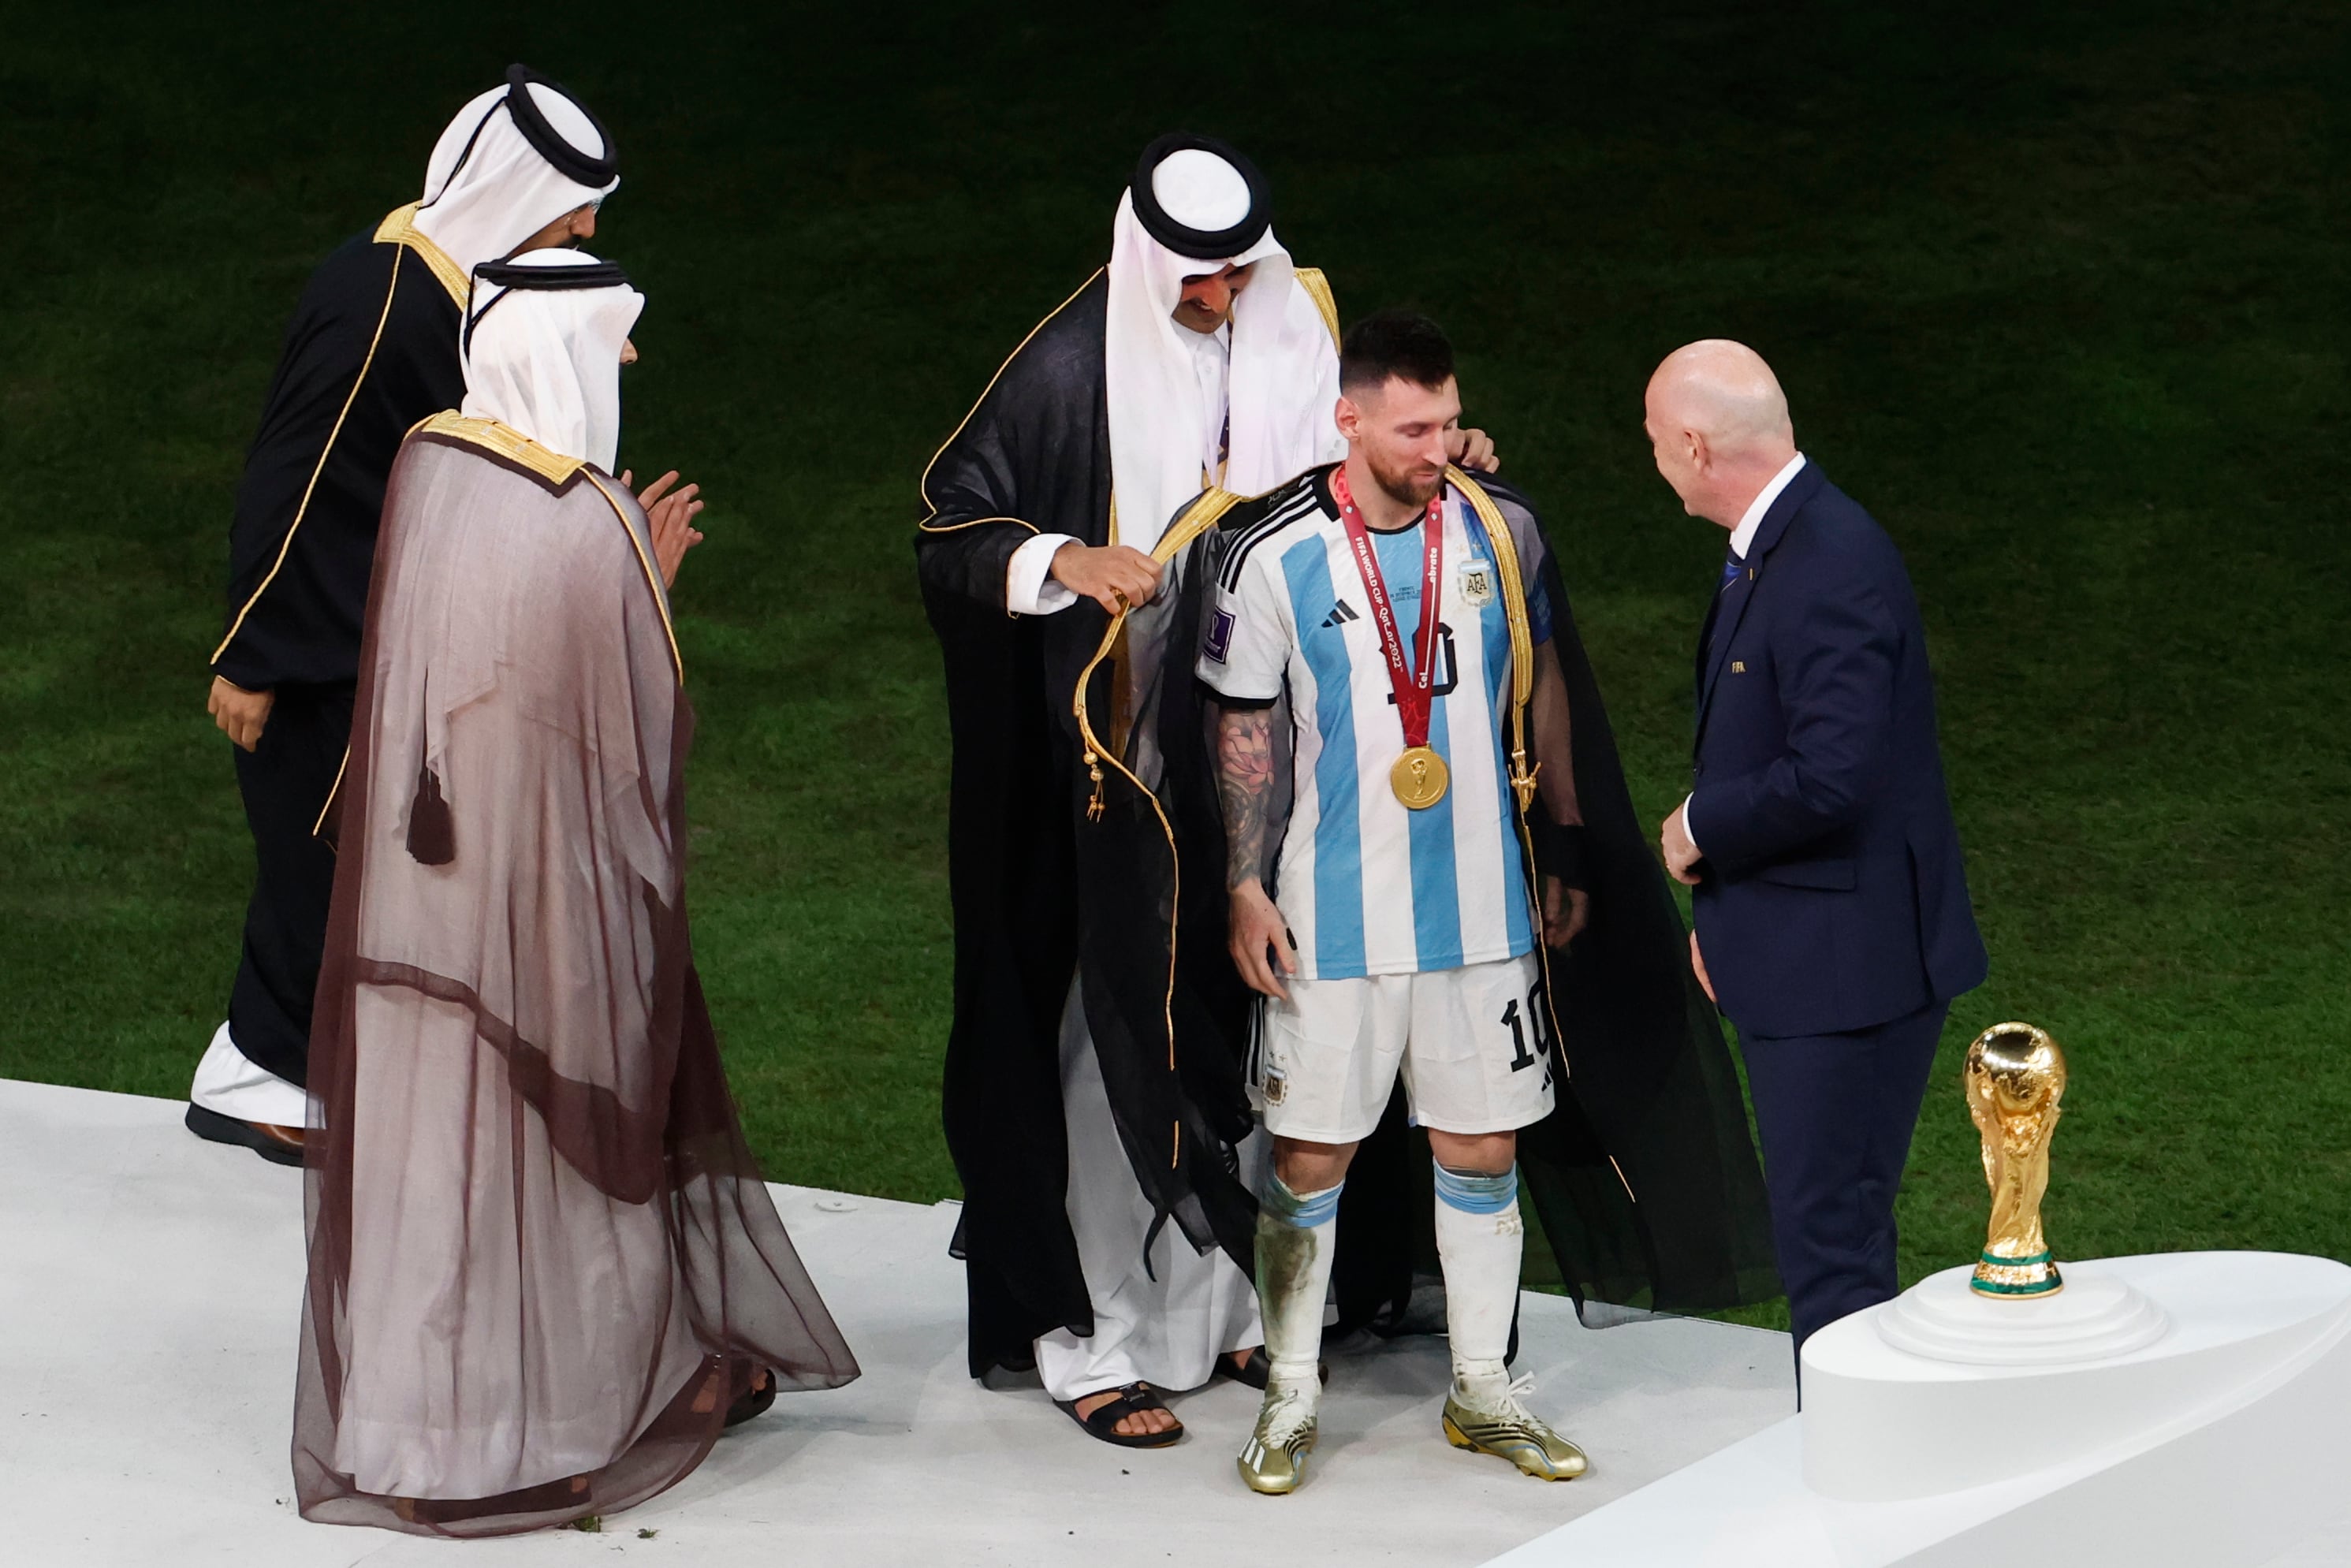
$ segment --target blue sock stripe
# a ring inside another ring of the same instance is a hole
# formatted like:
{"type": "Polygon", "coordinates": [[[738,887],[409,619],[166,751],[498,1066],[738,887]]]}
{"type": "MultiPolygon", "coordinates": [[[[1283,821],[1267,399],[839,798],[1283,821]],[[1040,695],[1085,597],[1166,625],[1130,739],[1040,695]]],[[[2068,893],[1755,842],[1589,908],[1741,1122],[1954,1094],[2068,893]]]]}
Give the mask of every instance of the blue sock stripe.
{"type": "Polygon", "coordinates": [[[1451,1170],[1440,1164],[1434,1164],[1436,1193],[1441,1202],[1458,1210],[1474,1215],[1499,1214],[1516,1206],[1519,1181],[1515,1165],[1507,1171],[1496,1175],[1467,1174],[1451,1170]]]}
{"type": "Polygon", "coordinates": [[[1333,1221],[1344,1182],[1321,1191],[1304,1195],[1295,1193],[1275,1175],[1269,1174],[1261,1203],[1266,1212],[1281,1223],[1299,1228],[1311,1228],[1333,1221]]]}

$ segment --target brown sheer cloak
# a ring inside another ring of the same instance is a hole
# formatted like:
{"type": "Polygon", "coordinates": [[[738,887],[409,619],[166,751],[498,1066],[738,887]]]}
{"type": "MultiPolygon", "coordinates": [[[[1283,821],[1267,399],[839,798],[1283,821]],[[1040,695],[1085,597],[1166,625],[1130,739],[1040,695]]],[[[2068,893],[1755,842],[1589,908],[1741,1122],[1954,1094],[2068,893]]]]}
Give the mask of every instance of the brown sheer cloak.
{"type": "Polygon", "coordinates": [[[314,1030],[308,1197],[310,1260],[293,1459],[305,1517],[437,1533],[502,1533],[626,1507],[682,1478],[706,1454],[730,1399],[763,1364],[788,1388],[835,1386],[857,1375],[854,1362],[796,1257],[741,1135],[692,964],[683,889],[683,769],[692,727],[643,514],[618,486],[590,469],[557,484],[461,442],[418,434],[395,464],[379,543],[340,819],[338,873],[314,1030]]]}

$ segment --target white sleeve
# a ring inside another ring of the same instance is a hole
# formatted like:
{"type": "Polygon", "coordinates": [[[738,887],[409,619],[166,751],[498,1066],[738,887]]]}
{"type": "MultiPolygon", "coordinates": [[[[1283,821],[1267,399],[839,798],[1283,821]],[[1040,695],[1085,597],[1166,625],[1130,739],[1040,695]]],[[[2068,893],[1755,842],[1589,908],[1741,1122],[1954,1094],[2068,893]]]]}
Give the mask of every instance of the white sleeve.
{"type": "Polygon", "coordinates": [[[1211,603],[1197,665],[1197,675],[1219,694],[1239,701],[1268,702],[1280,696],[1294,640],[1289,623],[1287,596],[1271,575],[1270,553],[1257,550],[1244,559],[1237,588],[1228,591],[1219,583],[1211,603]]]}
{"type": "MultiPolygon", "coordinates": [[[[1691,831],[1688,811],[1690,796],[1687,794],[1680,809],[1681,825],[1686,837],[1689,840],[1694,848],[1698,848],[1694,834],[1691,831]]],[[[1701,848],[1698,852],[1704,853],[1701,848]]]]}
{"type": "Polygon", "coordinates": [[[1008,559],[1005,603],[1010,614],[1051,614],[1077,602],[1079,596],[1071,590],[1049,576],[1053,557],[1064,544],[1078,542],[1071,535],[1041,534],[1020,545],[1008,559]]]}

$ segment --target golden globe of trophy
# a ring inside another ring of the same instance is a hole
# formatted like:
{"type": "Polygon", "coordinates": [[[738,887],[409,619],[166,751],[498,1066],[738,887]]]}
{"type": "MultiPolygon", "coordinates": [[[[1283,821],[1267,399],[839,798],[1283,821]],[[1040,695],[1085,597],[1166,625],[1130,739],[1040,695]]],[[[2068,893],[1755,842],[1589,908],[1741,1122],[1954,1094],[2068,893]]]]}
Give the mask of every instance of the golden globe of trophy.
{"type": "Polygon", "coordinates": [[[2067,1074],[2063,1052],[2048,1032],[2029,1024],[2011,1022],[1995,1025],[1974,1040],[1967,1052],[1962,1082],[1972,1119],[1980,1135],[1982,1161],[1991,1199],[1987,1239],[1970,1284],[1975,1292],[1992,1297],[2021,1299],[2053,1295],[2064,1286],[2043,1234],[2040,1207],[2047,1186],[2051,1143],[2059,1119],[2067,1074]]]}

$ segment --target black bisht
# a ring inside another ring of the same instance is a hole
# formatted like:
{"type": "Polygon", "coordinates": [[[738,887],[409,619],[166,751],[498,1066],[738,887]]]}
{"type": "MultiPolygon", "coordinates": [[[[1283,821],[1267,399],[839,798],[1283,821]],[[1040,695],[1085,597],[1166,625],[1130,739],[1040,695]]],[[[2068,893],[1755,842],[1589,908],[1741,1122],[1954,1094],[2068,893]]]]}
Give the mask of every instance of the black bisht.
{"type": "MultiPolygon", "coordinates": [[[[1503,737],[1531,779],[1521,813],[1529,865],[1549,864],[1589,894],[1590,923],[1566,949],[1545,953],[1556,1110],[1518,1137],[1521,1180],[1566,1286],[1577,1300],[1682,1313],[1718,1310],[1777,1295],[1764,1192],[1737,1079],[1715,1010],[1695,983],[1680,915],[1632,803],[1612,732],[1557,564],[1530,503],[1514,489],[1455,473],[1455,486],[1488,506],[1517,559],[1517,577],[1546,592],[1554,627],[1550,643],[1531,644],[1524,734],[1503,737]],[[1582,832],[1561,833],[1580,811],[1582,832]]],[[[1257,499],[1235,503],[1184,549],[1173,591],[1152,608],[1166,649],[1152,692],[1130,704],[1138,727],[1155,719],[1161,778],[1155,793],[1184,846],[1178,935],[1196,956],[1212,901],[1222,914],[1227,865],[1211,767],[1215,698],[1192,675],[1204,609],[1225,558],[1261,520],[1308,488],[1327,502],[1327,469],[1257,499]]],[[[1358,1155],[1342,1207],[1336,1283],[1343,1324],[1402,1325],[1416,1267],[1434,1261],[1424,1139],[1407,1133],[1400,1091],[1381,1128],[1358,1155]]],[[[1105,770],[1103,828],[1142,843],[1152,810],[1121,769],[1105,770]]],[[[1272,729],[1286,748],[1290,729],[1284,698],[1272,729]]],[[[1130,763],[1154,760],[1132,735],[1123,742],[1130,763]]],[[[1531,868],[1530,895],[1541,909],[1541,891],[1531,868]]]]}
{"type": "MultiPolygon", "coordinates": [[[[926,612],[942,646],[953,750],[949,828],[956,997],[943,1084],[943,1125],[966,1197],[954,1249],[967,1262],[970,1371],[1029,1364],[1033,1339],[1056,1327],[1091,1334],[1092,1314],[1064,1207],[1069,1176],[1059,1061],[1059,1020],[1075,971],[1111,1106],[1139,1187],[1189,1243],[1251,1269],[1256,1202],[1240,1177],[1236,1147],[1255,1125],[1243,1077],[1253,1008],[1226,951],[1225,841],[1207,738],[1211,716],[1191,670],[1200,627],[1201,562],[1271,499],[1243,503],[1180,559],[1158,601],[1117,625],[1090,601],[1049,616],[1008,616],[1004,593],[1010,556],[1040,532],[1109,543],[1112,487],[1103,368],[1106,275],[1099,273],[1024,340],[925,473],[916,552],[926,612]],[[1075,699],[1081,678],[1094,741],[1080,729],[1075,699]]],[[[1557,1116],[1521,1137],[1524,1176],[1571,1288],[1596,1301],[1698,1312],[1773,1294],[1760,1183],[1736,1085],[1713,1014],[1689,979],[1678,916],[1641,833],[1548,550],[1527,557],[1552,585],[1592,846],[1585,859],[1604,927],[1583,939],[1557,983],[1576,1076],[1557,1116]]],[[[1388,1202],[1427,1177],[1410,1159],[1399,1110],[1357,1163],[1341,1218],[1339,1289],[1347,1322],[1400,1320],[1416,1258],[1434,1258],[1426,1202],[1388,1202]]],[[[1539,542],[1531,510],[1499,488],[1505,507],[1539,542]]]]}
{"type": "MultiPolygon", "coordinates": [[[[1225,956],[1220,823],[1187,795],[1185,821],[1166,824],[1185,847],[1183,914],[1169,958],[1176,853],[1151,797],[1112,772],[1099,821],[1072,700],[1081,672],[1091,666],[1092,712],[1110,716],[1138,688],[1130,651],[1156,643],[1132,636],[1096,662],[1110,618],[1090,601],[1049,616],[1008,616],[1004,588],[1012,552],[1040,532],[1108,543],[1112,489],[1103,371],[1106,274],[1099,273],[1021,343],[925,474],[916,552],[926,612],[942,646],[953,748],[949,847],[956,948],[954,1019],[946,1054],[942,1122],[966,1196],[955,1251],[967,1261],[971,1372],[1029,1364],[1033,1338],[1058,1327],[1090,1335],[1092,1313],[1064,1206],[1069,1177],[1059,1062],[1059,1024],[1074,972],[1087,977],[1083,1000],[1110,1104],[1140,1189],[1197,1250],[1220,1246],[1249,1269],[1256,1205],[1238,1174],[1234,1147],[1253,1126],[1241,1073],[1249,996],[1225,956]],[[1217,856],[1196,877],[1190,855],[1194,838],[1217,856]]],[[[1180,737],[1179,779],[1205,780],[1201,714],[1189,680],[1174,684],[1169,710],[1141,731],[1180,737]]]]}

